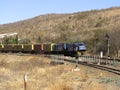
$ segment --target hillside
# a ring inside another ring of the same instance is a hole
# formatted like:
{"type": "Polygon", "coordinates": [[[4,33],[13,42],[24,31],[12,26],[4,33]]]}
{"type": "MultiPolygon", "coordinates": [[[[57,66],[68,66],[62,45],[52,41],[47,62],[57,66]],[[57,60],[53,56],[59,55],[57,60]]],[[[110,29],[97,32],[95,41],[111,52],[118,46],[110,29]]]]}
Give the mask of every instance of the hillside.
{"type": "Polygon", "coordinates": [[[70,40],[76,41],[78,39],[83,40],[89,38],[87,37],[92,38],[93,36],[93,30],[110,30],[115,27],[119,25],[120,23],[120,8],[109,8],[111,9],[101,10],[97,10],[84,12],[80,12],[71,14],[54,14],[42,15],[37,17],[22,21],[17,22],[4,25],[0,25],[0,33],[11,32],[18,32],[20,38],[29,38],[33,43],[33,41],[35,42],[40,36],[42,42],[51,41],[56,41],[56,39],[63,41],[63,35],[64,37],[64,39],[69,41],[70,40]],[[67,37],[67,35],[73,36],[71,37],[67,37]],[[83,37],[84,35],[84,39],[83,37]],[[60,40],[61,38],[62,40],[60,40]]]}
{"type": "MultiPolygon", "coordinates": [[[[36,43],[45,42],[43,43],[52,42],[66,42],[85,41],[95,40],[96,36],[100,36],[100,37],[102,36],[98,34],[101,33],[103,34],[111,32],[116,29],[120,31],[120,7],[114,7],[116,8],[112,8],[100,10],[95,10],[83,12],[79,12],[70,14],[50,14],[38,16],[30,19],[17,22],[3,25],[0,25],[0,33],[12,32],[16,32],[18,33],[18,37],[22,40],[24,39],[26,40],[30,40],[31,43],[36,43]]],[[[87,42],[90,43],[92,43],[91,42],[87,42]]]]}

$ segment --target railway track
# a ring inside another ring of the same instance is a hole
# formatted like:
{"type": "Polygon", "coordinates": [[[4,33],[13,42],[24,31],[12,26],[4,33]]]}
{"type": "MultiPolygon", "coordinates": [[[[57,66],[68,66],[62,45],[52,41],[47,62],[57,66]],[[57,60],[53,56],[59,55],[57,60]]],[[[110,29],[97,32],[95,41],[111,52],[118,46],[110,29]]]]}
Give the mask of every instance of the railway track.
{"type": "MultiPolygon", "coordinates": [[[[79,64],[91,67],[99,69],[110,72],[115,74],[120,75],[120,70],[115,68],[110,67],[103,65],[94,64],[80,61],[78,61],[77,64],[79,64]]],[[[67,59],[65,59],[65,61],[72,62],[72,63],[76,63],[76,61],[72,61],[67,59]]]]}
{"type": "MultiPolygon", "coordinates": [[[[114,74],[120,75],[120,69],[115,68],[107,66],[108,65],[100,65],[87,62],[79,61],[80,60],[76,61],[75,59],[73,60],[67,59],[62,57],[61,59],[60,56],[56,57],[56,56],[54,57],[56,58],[52,57],[52,60],[53,58],[58,60],[58,61],[61,60],[68,62],[75,63],[73,64],[77,64],[80,65],[78,64],[83,65],[95,68],[99,69],[110,72],[114,74]]],[[[50,57],[51,59],[51,56],[49,56],[50,57]]]]}
{"type": "Polygon", "coordinates": [[[80,64],[92,67],[106,71],[119,75],[120,75],[120,70],[118,69],[113,68],[101,65],[93,64],[86,63],[80,62],[77,63],[80,64]]]}

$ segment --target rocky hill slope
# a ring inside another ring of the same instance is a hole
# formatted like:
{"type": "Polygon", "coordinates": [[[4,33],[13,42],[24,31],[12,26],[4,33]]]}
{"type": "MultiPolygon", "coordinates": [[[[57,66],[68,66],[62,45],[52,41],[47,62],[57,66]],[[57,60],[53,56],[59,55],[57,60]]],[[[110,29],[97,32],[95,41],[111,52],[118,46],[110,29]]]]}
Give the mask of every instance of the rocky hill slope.
{"type": "Polygon", "coordinates": [[[112,8],[101,10],[97,10],[82,12],[75,13],[69,14],[50,14],[38,16],[30,19],[13,23],[2,25],[0,25],[0,33],[12,32],[16,32],[19,33],[19,38],[24,39],[30,39],[31,42],[67,42],[79,41],[89,39],[94,37],[94,31],[101,30],[111,30],[115,27],[119,27],[120,23],[120,7],[116,7],[118,8],[112,8]]]}

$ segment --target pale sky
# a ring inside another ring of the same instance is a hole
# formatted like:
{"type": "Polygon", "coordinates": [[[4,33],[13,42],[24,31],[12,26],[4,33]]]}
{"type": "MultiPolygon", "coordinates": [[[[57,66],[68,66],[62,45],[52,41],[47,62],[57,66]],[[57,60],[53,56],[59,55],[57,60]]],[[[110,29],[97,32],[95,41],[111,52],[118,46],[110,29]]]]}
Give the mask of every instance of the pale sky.
{"type": "Polygon", "coordinates": [[[10,23],[18,21],[23,20],[30,18],[34,18],[33,17],[45,14],[58,13],[70,13],[86,11],[90,10],[103,9],[113,7],[120,7],[120,0],[58,0],[60,1],[56,0],[1,0],[0,5],[0,24],[3,24],[10,23]]]}

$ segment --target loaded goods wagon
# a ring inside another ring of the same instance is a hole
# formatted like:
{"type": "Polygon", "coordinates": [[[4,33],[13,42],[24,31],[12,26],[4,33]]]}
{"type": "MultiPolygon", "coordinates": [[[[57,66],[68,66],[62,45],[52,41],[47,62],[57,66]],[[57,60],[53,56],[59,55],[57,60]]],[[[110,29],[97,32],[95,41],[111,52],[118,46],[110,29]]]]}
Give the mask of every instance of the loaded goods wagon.
{"type": "Polygon", "coordinates": [[[51,44],[43,44],[43,47],[44,53],[52,53],[53,52],[53,48],[55,44],[53,43],[51,44]]]}
{"type": "Polygon", "coordinates": [[[43,44],[34,44],[34,53],[43,53],[43,44]]]}
{"type": "Polygon", "coordinates": [[[14,52],[22,52],[23,46],[22,44],[14,44],[13,51],[14,52]]]}
{"type": "Polygon", "coordinates": [[[22,52],[27,53],[32,53],[34,50],[34,44],[24,44],[23,47],[22,52]]]}
{"type": "Polygon", "coordinates": [[[0,44],[0,52],[2,52],[4,47],[4,45],[2,44],[0,44]]]}
{"type": "Polygon", "coordinates": [[[14,45],[12,44],[5,44],[3,50],[5,52],[13,52],[14,45]]]}

